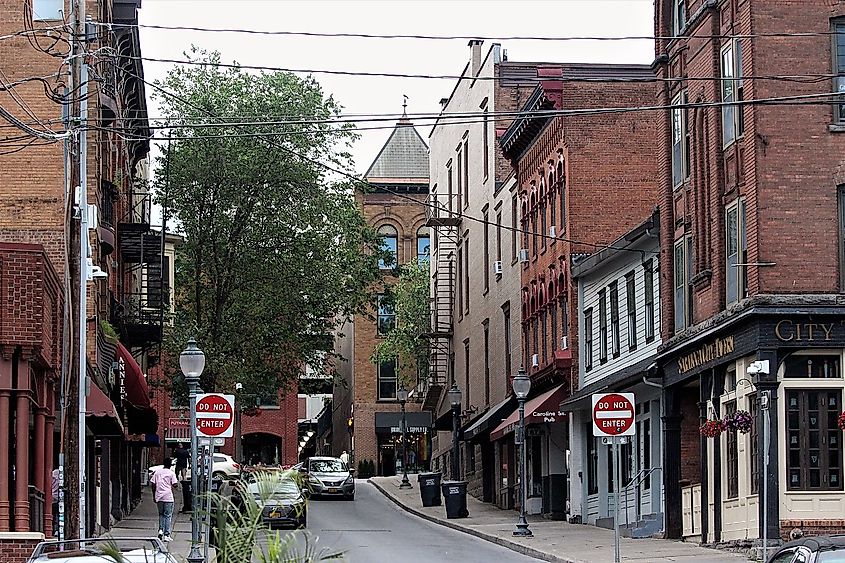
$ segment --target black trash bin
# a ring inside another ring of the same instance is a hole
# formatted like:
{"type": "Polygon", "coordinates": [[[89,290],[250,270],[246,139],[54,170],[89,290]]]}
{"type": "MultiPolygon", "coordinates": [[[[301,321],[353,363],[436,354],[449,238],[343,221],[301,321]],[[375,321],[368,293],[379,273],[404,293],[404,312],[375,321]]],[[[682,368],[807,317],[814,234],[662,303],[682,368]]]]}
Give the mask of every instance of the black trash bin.
{"type": "Polygon", "coordinates": [[[190,512],[192,509],[192,484],[190,480],[185,480],[181,482],[182,487],[183,499],[183,506],[180,512],[190,512]]]}
{"type": "Polygon", "coordinates": [[[441,484],[446,510],[447,519],[464,518],[468,517],[467,501],[466,497],[467,493],[467,481],[446,481],[441,484]]]}
{"type": "Polygon", "coordinates": [[[441,474],[438,472],[430,472],[428,473],[422,473],[418,474],[418,480],[422,506],[426,507],[431,506],[441,506],[441,500],[440,490],[441,482],[441,474]]]}

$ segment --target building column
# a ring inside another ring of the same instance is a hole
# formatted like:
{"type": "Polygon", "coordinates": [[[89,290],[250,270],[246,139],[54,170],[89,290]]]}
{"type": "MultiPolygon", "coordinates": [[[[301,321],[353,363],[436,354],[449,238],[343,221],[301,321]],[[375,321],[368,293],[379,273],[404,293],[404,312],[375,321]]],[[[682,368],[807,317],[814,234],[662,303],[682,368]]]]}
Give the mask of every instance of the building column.
{"type": "Polygon", "coordinates": [[[40,406],[35,408],[33,436],[34,440],[33,454],[33,472],[34,478],[33,483],[36,488],[42,492],[46,491],[48,481],[45,480],[45,454],[46,408],[40,406]]]}
{"type": "Polygon", "coordinates": [[[664,388],[663,393],[664,414],[661,418],[663,430],[663,449],[662,454],[665,508],[665,529],[666,537],[670,539],[677,539],[683,536],[683,519],[681,485],[681,418],[678,391],[673,388],[664,388]]]}
{"type": "MultiPolygon", "coordinates": [[[[780,446],[778,422],[779,414],[778,394],[780,385],[776,375],[779,365],[776,350],[759,350],[757,359],[764,360],[769,360],[771,374],[761,374],[757,382],[758,397],[768,394],[769,434],[768,469],[766,471],[766,453],[764,449],[765,431],[764,422],[765,418],[762,406],[758,410],[758,462],[762,477],[767,481],[767,496],[763,501],[758,503],[759,511],[758,515],[759,537],[763,537],[763,510],[767,511],[767,536],[770,540],[780,538],[780,525],[779,454],[780,446]]],[[[763,499],[763,484],[762,479],[758,488],[759,498],[763,499]]]]}
{"type": "MultiPolygon", "coordinates": [[[[722,487],[722,462],[721,437],[713,439],[713,500],[714,504],[713,525],[713,541],[717,543],[721,541],[722,518],[722,498],[723,494],[722,487]]],[[[711,372],[712,390],[712,400],[714,408],[715,417],[721,419],[721,407],[719,399],[724,391],[724,378],[725,372],[714,368],[711,372]]]]}
{"type": "MultiPolygon", "coordinates": [[[[45,457],[44,470],[45,500],[44,515],[45,536],[49,538],[53,536],[52,532],[53,518],[53,503],[58,501],[52,497],[52,475],[54,459],[53,460],[55,424],[56,418],[51,409],[48,408],[48,414],[45,418],[45,427],[44,446],[45,457]]],[[[52,394],[52,386],[48,386],[48,405],[51,401],[52,394]]]]}
{"type": "MultiPolygon", "coordinates": [[[[16,417],[15,496],[14,511],[15,531],[29,531],[29,500],[28,496],[29,476],[29,437],[30,390],[17,390],[16,395],[16,417]]],[[[19,386],[27,385],[28,381],[19,381],[19,386]]]]}
{"type": "MultiPolygon", "coordinates": [[[[699,435],[700,453],[700,476],[701,492],[700,496],[701,514],[701,543],[707,543],[710,525],[709,518],[709,496],[708,461],[708,440],[705,436],[699,435]]],[[[699,426],[704,424],[708,417],[707,408],[707,400],[711,397],[712,379],[707,371],[700,375],[699,396],[699,426]]]]}
{"type": "MultiPolygon", "coordinates": [[[[0,389],[0,532],[8,531],[11,529],[10,494],[10,486],[11,486],[9,457],[10,443],[9,437],[12,414],[10,398],[11,392],[7,389],[0,389]]],[[[4,364],[8,362],[0,360],[4,364]]]]}

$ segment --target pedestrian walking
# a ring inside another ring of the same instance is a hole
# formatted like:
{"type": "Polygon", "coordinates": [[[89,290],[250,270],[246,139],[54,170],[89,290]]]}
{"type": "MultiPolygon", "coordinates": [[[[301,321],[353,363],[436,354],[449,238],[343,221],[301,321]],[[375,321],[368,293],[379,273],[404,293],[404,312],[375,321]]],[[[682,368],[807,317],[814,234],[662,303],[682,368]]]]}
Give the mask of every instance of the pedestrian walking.
{"type": "Polygon", "coordinates": [[[179,482],[175,473],[170,469],[171,463],[171,458],[165,457],[163,467],[155,471],[152,476],[151,483],[154,493],[154,499],[158,507],[159,521],[160,528],[158,534],[161,539],[166,542],[172,541],[172,526],[174,503],[173,489],[177,486],[179,482]]]}
{"type": "Polygon", "coordinates": [[[176,460],[176,473],[179,480],[183,482],[186,478],[187,467],[190,455],[190,450],[188,450],[184,443],[180,442],[173,453],[176,460]]]}
{"type": "Polygon", "coordinates": [[[344,464],[348,466],[349,464],[349,455],[346,450],[343,450],[339,458],[344,464]]]}

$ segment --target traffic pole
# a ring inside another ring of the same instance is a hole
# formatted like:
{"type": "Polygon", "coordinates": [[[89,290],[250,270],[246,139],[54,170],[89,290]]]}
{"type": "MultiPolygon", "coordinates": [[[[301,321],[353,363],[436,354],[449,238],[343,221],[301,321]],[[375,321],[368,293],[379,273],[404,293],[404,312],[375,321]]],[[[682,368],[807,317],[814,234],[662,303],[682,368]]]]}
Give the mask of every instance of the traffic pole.
{"type": "Polygon", "coordinates": [[[623,437],[612,437],[612,444],[613,465],[614,479],[614,510],[615,514],[614,519],[614,563],[620,563],[620,544],[619,521],[619,492],[621,485],[620,470],[619,447],[620,441],[626,439],[623,437]]]}

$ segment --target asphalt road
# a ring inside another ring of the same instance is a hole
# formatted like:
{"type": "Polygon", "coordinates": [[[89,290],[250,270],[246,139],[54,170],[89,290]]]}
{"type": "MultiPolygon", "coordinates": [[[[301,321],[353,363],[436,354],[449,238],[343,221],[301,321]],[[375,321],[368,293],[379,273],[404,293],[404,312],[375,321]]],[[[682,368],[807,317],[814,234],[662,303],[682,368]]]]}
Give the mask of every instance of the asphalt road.
{"type": "Polygon", "coordinates": [[[309,505],[308,522],[308,532],[312,539],[317,539],[317,547],[344,552],[346,562],[357,563],[400,562],[404,563],[449,561],[459,563],[517,562],[521,563],[538,561],[508,549],[464,533],[419,518],[401,509],[366,481],[356,481],[356,498],[353,502],[338,499],[312,500],[309,505]]]}

